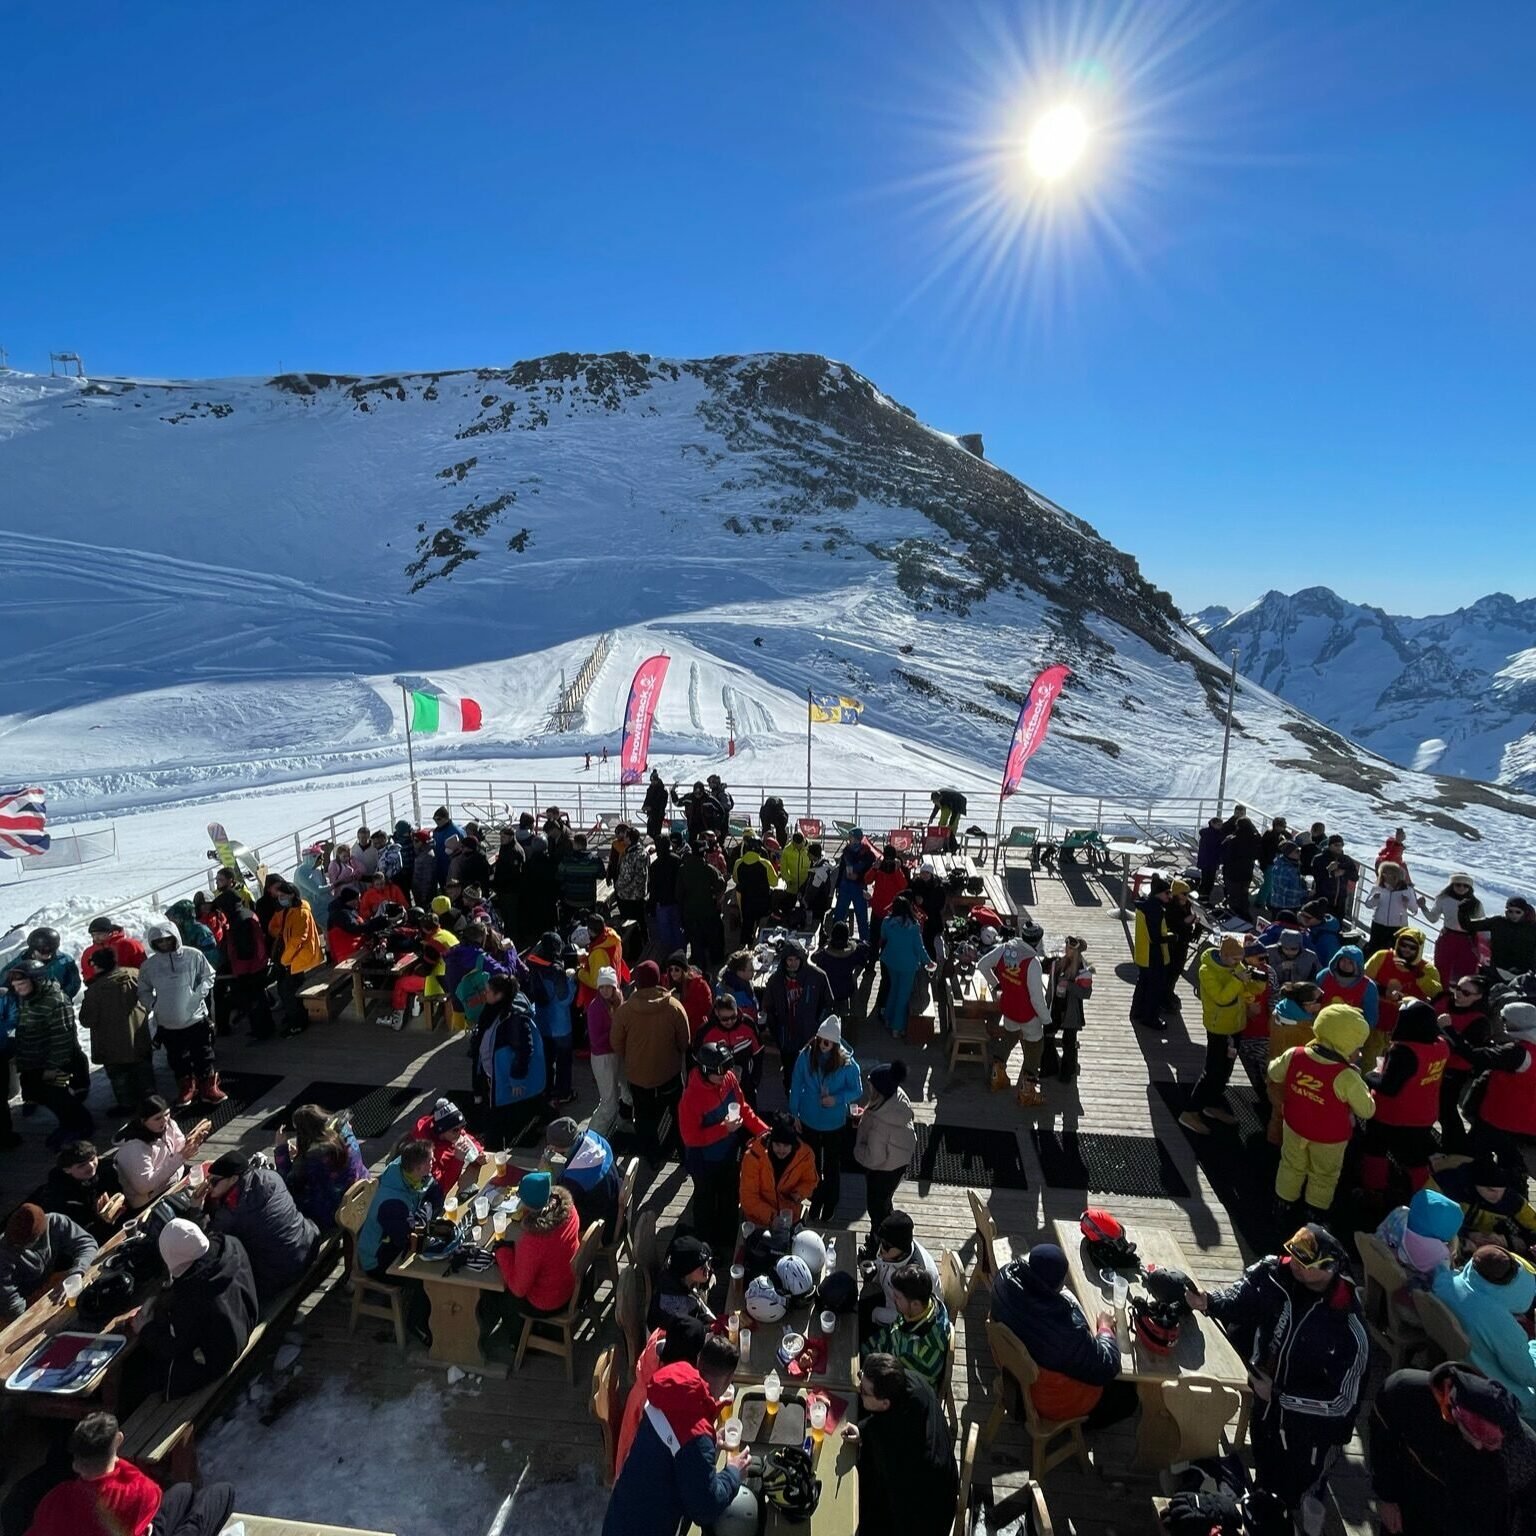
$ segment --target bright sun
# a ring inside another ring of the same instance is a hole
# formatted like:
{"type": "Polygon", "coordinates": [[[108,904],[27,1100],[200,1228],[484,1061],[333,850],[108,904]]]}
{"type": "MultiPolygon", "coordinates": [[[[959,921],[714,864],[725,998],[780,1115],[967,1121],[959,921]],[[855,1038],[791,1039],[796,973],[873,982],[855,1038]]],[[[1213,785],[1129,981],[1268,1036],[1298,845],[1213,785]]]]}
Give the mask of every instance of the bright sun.
{"type": "Polygon", "coordinates": [[[1080,160],[1086,147],[1089,133],[1088,125],[1081,111],[1072,104],[1060,104],[1049,109],[1039,117],[1029,132],[1026,148],[1029,165],[1036,176],[1047,181],[1058,180],[1070,173],[1080,160]]]}

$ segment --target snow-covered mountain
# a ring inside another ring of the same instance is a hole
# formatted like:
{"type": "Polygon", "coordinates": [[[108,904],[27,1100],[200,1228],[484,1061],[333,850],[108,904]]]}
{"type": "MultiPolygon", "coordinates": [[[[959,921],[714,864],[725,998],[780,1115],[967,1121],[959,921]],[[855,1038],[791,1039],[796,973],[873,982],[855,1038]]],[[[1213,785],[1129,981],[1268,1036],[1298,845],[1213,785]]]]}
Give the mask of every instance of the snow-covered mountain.
{"type": "MultiPolygon", "coordinates": [[[[1048,740],[1030,767],[1030,785],[1117,796],[1213,795],[1218,774],[1226,677],[1167,597],[1086,523],[917,418],[847,366],[813,356],[780,354],[673,361],[625,353],[547,357],[500,368],[355,378],[311,374],[240,380],[59,379],[0,374],[0,516],[13,570],[4,609],[10,664],[0,676],[0,747],[8,778],[46,781],[56,813],[118,809],[404,765],[401,671],[482,701],[486,727],[478,736],[417,742],[417,760],[562,759],[615,740],[636,659],[662,647],[674,657],[652,747],[669,778],[722,759],[730,730],[739,742],[732,780],[789,784],[803,776],[806,687],[855,693],[868,705],[860,728],[826,733],[824,783],[883,785],[963,781],[985,805],[1027,683],[1042,664],[1065,660],[1074,670],[1048,740]],[[550,731],[563,677],[572,678],[606,635],[597,679],[568,731],[550,731]]],[[[1536,880],[1535,801],[1396,769],[1247,682],[1239,686],[1230,785],[1257,806],[1341,823],[1374,847],[1384,823],[1417,822],[1421,864],[1462,865],[1486,837],[1506,878],[1536,880]]]]}
{"type": "Polygon", "coordinates": [[[1419,618],[1391,615],[1378,608],[1351,603],[1325,587],[1310,587],[1289,595],[1273,591],[1234,615],[1221,608],[1204,609],[1189,621],[1220,657],[1237,646],[1241,671],[1302,710],[1398,763],[1449,774],[1536,789],[1536,602],[1495,593],[1448,614],[1419,618]]]}

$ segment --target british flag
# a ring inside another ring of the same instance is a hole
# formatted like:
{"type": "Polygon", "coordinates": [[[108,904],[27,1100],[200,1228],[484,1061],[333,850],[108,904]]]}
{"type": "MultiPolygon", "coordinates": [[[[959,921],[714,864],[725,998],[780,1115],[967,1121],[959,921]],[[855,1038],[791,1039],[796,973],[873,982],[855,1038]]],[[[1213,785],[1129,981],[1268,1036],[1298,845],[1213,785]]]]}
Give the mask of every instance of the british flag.
{"type": "Polygon", "coordinates": [[[0,858],[18,858],[41,854],[49,849],[51,840],[46,831],[46,810],[44,792],[40,787],[0,789],[0,858]]]}

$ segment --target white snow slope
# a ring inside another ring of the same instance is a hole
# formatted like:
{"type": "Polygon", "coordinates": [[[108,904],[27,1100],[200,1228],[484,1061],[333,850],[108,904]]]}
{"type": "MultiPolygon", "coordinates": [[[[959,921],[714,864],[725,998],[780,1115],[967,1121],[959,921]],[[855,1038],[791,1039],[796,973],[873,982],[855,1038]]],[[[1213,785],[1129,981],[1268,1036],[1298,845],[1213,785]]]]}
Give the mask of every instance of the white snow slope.
{"type": "MultiPolygon", "coordinates": [[[[817,729],[817,783],[922,787],[953,780],[973,791],[980,821],[1025,688],[1040,665],[1062,659],[1075,669],[1049,738],[1029,769],[1031,786],[1131,798],[1215,794],[1224,679],[1167,599],[1083,522],[930,429],[845,366],[799,355],[669,362],[622,354],[542,359],[508,368],[356,380],[82,381],[0,373],[0,526],[14,562],[2,619],[9,665],[0,676],[0,772],[7,783],[42,782],[55,818],[115,817],[120,864],[23,879],[0,869],[0,922],[123,898],[200,862],[214,815],[252,844],[404,779],[400,672],[483,702],[484,731],[417,741],[418,766],[507,778],[571,777],[581,752],[616,743],[634,663],[659,648],[673,656],[651,752],[670,779],[724,764],[729,715],[742,751],[725,771],[732,783],[802,784],[806,687],[856,693],[868,704],[863,727],[817,729]],[[602,634],[613,642],[572,731],[548,731],[563,674],[573,678],[602,634]]],[[[1229,791],[1268,811],[1329,820],[1369,853],[1387,823],[1412,825],[1417,869],[1474,868],[1496,889],[1536,888],[1536,801],[1408,771],[1356,748],[1246,680],[1239,686],[1229,791]]]]}

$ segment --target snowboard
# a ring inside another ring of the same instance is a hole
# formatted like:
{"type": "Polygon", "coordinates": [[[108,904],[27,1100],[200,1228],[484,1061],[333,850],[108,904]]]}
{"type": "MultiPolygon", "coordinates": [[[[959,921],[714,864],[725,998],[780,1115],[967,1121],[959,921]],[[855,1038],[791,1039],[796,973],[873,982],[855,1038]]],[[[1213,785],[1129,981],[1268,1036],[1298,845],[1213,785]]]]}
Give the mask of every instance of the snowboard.
{"type": "Polygon", "coordinates": [[[210,822],[205,829],[213,847],[213,854],[221,866],[229,869],[246,880],[261,881],[261,867],[255,855],[242,843],[231,839],[221,822],[210,822]]]}

